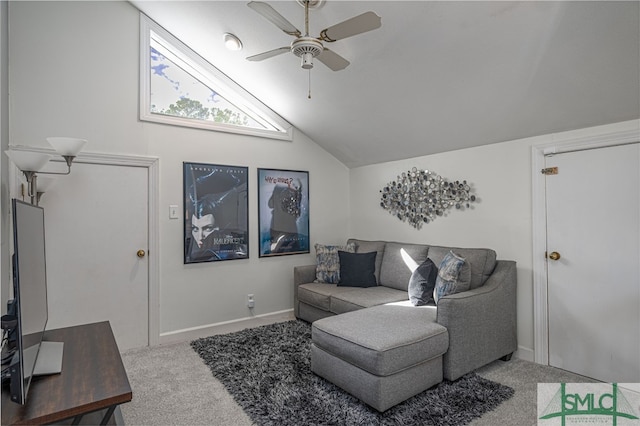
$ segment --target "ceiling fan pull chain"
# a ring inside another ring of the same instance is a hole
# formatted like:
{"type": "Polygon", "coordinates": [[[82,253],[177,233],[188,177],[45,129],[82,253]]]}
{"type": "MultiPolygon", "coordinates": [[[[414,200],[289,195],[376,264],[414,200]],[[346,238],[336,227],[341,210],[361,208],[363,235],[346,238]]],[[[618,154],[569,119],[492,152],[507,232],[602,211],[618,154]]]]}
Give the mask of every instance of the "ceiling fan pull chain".
{"type": "Polygon", "coordinates": [[[308,99],[311,99],[311,69],[308,70],[309,75],[308,88],[309,86],[308,93],[308,99]]]}

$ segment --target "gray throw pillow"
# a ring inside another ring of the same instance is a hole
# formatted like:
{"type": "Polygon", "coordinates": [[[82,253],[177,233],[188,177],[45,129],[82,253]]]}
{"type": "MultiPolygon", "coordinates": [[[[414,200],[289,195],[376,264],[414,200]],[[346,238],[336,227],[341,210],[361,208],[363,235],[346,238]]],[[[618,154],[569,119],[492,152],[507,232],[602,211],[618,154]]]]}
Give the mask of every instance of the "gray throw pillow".
{"type": "Polygon", "coordinates": [[[451,251],[449,251],[440,264],[438,270],[438,275],[436,279],[436,283],[433,294],[436,305],[441,297],[461,291],[457,288],[457,283],[460,272],[466,260],[451,251]]]}
{"type": "Polygon", "coordinates": [[[338,253],[340,265],[340,278],[338,286],[365,287],[372,287],[377,285],[377,281],[375,275],[375,268],[376,252],[360,253],[351,253],[339,250],[338,253]]]}
{"type": "Polygon", "coordinates": [[[414,306],[424,306],[434,301],[433,296],[436,280],[438,273],[438,269],[431,259],[428,259],[417,267],[413,272],[409,281],[408,290],[409,299],[414,306]]]}

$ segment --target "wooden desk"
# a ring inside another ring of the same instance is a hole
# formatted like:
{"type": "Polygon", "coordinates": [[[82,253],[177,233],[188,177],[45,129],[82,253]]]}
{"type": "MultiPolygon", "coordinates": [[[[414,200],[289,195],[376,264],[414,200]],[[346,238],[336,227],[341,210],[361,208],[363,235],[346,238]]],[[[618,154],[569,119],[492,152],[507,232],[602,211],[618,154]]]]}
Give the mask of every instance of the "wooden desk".
{"type": "Polygon", "coordinates": [[[118,405],[132,400],[132,392],[110,324],[106,321],[90,324],[46,331],[44,340],[64,342],[62,372],[56,375],[36,377],[32,380],[26,405],[22,406],[11,401],[8,389],[2,390],[2,425],[17,424],[40,424],[56,422],[73,417],[79,422],[83,415],[107,408],[103,424],[107,422],[118,405]]]}

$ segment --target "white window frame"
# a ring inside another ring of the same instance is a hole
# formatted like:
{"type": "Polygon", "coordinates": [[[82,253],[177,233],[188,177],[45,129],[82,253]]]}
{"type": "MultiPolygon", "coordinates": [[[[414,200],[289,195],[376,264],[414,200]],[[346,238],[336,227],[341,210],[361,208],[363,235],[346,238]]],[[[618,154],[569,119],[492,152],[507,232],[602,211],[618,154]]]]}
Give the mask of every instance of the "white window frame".
{"type": "Polygon", "coordinates": [[[291,141],[293,133],[293,126],[203,58],[148,17],[141,12],[140,22],[140,120],[179,126],[255,136],[291,141]],[[150,49],[152,37],[176,55],[172,60],[179,60],[181,65],[195,78],[212,88],[224,98],[248,114],[257,121],[273,129],[260,129],[230,124],[160,114],[151,112],[151,70],[150,49]]]}

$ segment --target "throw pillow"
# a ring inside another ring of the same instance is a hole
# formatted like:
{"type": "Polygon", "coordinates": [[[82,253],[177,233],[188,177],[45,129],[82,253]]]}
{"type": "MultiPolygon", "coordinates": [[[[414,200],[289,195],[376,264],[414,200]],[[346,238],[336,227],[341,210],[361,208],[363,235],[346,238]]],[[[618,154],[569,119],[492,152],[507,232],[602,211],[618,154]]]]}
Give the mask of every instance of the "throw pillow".
{"type": "Polygon", "coordinates": [[[437,305],[440,298],[447,295],[456,293],[458,291],[457,286],[457,281],[461,270],[466,260],[451,251],[449,251],[440,264],[438,270],[438,275],[436,279],[436,283],[433,294],[434,299],[437,305]]]}
{"type": "Polygon", "coordinates": [[[339,250],[338,252],[340,267],[340,278],[338,286],[365,287],[372,287],[377,285],[377,281],[375,275],[375,268],[376,252],[358,253],[351,253],[339,250]]]}
{"type": "Polygon", "coordinates": [[[316,281],[319,282],[337,284],[340,279],[340,268],[338,252],[340,250],[352,253],[355,252],[355,243],[350,243],[344,246],[332,245],[315,244],[316,256],[316,281]]]}
{"type": "Polygon", "coordinates": [[[438,274],[438,270],[436,266],[430,258],[429,258],[417,267],[413,272],[409,281],[408,290],[409,299],[414,306],[423,306],[434,300],[433,295],[436,282],[436,278],[438,274]]]}

